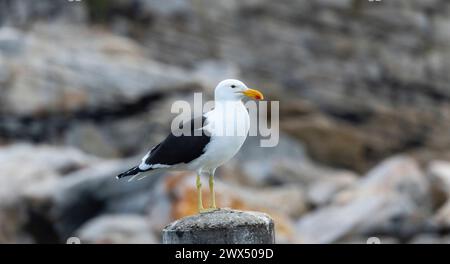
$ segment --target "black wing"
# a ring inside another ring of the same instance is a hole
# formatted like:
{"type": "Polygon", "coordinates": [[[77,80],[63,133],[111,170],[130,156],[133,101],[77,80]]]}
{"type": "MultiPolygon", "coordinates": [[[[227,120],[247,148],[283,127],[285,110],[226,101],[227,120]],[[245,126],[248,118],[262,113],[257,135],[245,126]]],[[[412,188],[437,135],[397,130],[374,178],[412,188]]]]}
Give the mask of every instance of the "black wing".
{"type": "MultiPolygon", "coordinates": [[[[143,162],[147,165],[157,164],[164,165],[173,165],[183,163],[188,163],[201,156],[204,152],[206,146],[210,141],[210,136],[202,129],[206,123],[206,117],[202,116],[197,118],[192,119],[188,122],[190,126],[190,134],[188,135],[175,136],[174,133],[169,134],[168,137],[154,148],[143,162]],[[202,133],[200,135],[195,135],[194,131],[200,129],[202,133]]],[[[186,123],[180,126],[181,130],[188,124],[186,123]]]]}
{"type": "Polygon", "coordinates": [[[190,135],[185,135],[175,136],[174,133],[169,134],[166,139],[151,149],[139,166],[136,166],[118,175],[117,178],[121,178],[136,175],[141,172],[153,170],[152,165],[160,165],[170,166],[183,163],[187,163],[201,156],[204,152],[206,146],[210,141],[210,136],[203,129],[204,125],[206,125],[206,117],[202,116],[197,118],[192,119],[187,123],[180,125],[180,132],[189,122],[190,126],[190,135]],[[201,135],[194,134],[195,130],[201,130],[201,135]]]}

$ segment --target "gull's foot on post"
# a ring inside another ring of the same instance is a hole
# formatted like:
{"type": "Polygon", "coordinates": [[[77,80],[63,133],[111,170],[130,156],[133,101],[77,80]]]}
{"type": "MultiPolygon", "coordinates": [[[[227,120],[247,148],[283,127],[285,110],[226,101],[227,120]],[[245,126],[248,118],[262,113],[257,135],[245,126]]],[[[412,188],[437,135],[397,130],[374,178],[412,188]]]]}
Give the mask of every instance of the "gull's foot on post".
{"type": "Polygon", "coordinates": [[[219,208],[205,208],[207,209],[203,209],[198,212],[200,213],[206,213],[216,211],[221,209],[219,208]]]}
{"type": "Polygon", "coordinates": [[[214,210],[217,209],[215,201],[215,197],[214,184],[214,175],[211,174],[209,177],[209,181],[210,195],[211,196],[210,201],[210,209],[214,210]]]}
{"type": "Polygon", "coordinates": [[[200,213],[204,211],[202,200],[202,191],[201,189],[202,185],[200,180],[200,176],[198,175],[197,174],[196,183],[198,198],[198,210],[200,213]]]}

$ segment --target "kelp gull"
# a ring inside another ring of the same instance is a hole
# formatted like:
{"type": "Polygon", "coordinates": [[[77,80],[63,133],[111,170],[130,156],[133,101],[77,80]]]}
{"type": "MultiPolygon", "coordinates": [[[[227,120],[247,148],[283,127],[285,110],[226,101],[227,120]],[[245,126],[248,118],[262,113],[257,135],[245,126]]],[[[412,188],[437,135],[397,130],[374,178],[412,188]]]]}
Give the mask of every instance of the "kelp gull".
{"type": "Polygon", "coordinates": [[[200,212],[205,211],[202,201],[200,175],[209,177],[209,185],[211,194],[210,209],[216,209],[214,189],[214,175],[216,168],[228,161],[239,151],[247,136],[250,123],[249,115],[242,101],[243,97],[248,97],[259,100],[263,99],[262,93],[256,90],[248,88],[245,84],[238,80],[228,79],[219,83],[215,89],[215,100],[214,109],[180,126],[179,129],[185,132],[188,127],[188,133],[180,134],[180,130],[172,131],[165,140],[153,147],[142,159],[140,164],[118,175],[117,178],[142,176],[141,178],[148,176],[152,172],[158,170],[185,170],[197,172],[196,184],[198,193],[198,208],[200,212]]]}

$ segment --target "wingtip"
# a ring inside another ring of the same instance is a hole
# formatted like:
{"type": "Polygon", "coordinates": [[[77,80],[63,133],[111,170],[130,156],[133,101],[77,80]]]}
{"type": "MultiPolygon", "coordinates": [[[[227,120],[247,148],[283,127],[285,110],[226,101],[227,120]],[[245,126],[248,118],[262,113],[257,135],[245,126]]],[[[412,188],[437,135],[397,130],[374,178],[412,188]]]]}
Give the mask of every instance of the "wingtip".
{"type": "Polygon", "coordinates": [[[139,167],[135,166],[137,167],[134,167],[124,172],[117,175],[116,178],[117,179],[121,179],[125,177],[137,175],[140,171],[139,167]]]}

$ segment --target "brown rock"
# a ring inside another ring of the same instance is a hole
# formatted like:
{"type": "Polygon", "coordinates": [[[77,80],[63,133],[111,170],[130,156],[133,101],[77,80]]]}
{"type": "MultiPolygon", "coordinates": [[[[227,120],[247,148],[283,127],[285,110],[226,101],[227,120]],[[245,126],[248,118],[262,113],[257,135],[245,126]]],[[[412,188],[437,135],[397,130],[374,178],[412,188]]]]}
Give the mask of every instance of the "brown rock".
{"type": "MultiPolygon", "coordinates": [[[[266,212],[273,218],[276,223],[277,242],[284,241],[284,242],[293,241],[294,237],[294,230],[291,218],[297,217],[305,212],[306,208],[306,200],[300,187],[293,186],[259,189],[252,189],[228,184],[216,179],[216,203],[218,207],[225,208],[232,208],[237,210],[266,212]]],[[[174,173],[165,176],[165,184],[166,196],[171,197],[171,207],[170,218],[173,220],[197,213],[197,194],[195,186],[195,179],[194,175],[187,173],[174,173]]],[[[203,184],[203,196],[204,206],[207,207],[209,200],[209,192],[207,186],[207,179],[202,179],[203,184]]],[[[154,209],[161,207],[154,207],[154,209]]],[[[162,216],[163,219],[167,218],[162,216]]]]}

